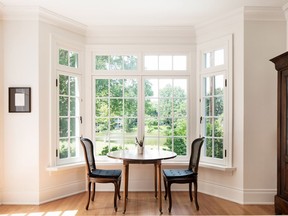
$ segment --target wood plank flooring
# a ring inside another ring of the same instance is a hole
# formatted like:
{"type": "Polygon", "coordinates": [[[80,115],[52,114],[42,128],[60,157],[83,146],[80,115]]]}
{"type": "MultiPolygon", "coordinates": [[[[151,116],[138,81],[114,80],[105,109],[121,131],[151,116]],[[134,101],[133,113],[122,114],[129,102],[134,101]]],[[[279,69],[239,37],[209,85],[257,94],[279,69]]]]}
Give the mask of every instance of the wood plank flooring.
{"type": "MultiPolygon", "coordinates": [[[[96,192],[95,201],[90,203],[89,210],[85,210],[87,199],[87,192],[86,192],[40,205],[0,205],[0,216],[68,216],[81,215],[85,216],[94,215],[123,215],[123,200],[118,201],[118,211],[114,213],[113,202],[113,192],[96,192]]],[[[171,214],[168,211],[168,200],[162,199],[163,215],[274,215],[274,205],[242,205],[222,199],[204,194],[198,192],[198,200],[200,208],[198,212],[196,209],[194,203],[191,203],[189,197],[188,192],[172,192],[172,200],[173,198],[171,214]]],[[[159,215],[158,203],[154,196],[154,192],[129,192],[129,196],[127,206],[126,215],[159,215]]]]}

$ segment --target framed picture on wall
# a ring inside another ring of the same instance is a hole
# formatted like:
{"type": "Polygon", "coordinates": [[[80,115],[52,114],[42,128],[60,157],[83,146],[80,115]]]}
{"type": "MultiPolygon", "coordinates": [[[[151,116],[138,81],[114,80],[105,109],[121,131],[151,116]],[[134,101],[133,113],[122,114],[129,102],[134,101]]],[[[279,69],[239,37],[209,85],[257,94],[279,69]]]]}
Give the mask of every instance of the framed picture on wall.
{"type": "Polygon", "coordinates": [[[14,112],[12,113],[19,112],[31,112],[31,88],[29,87],[9,87],[9,112],[14,112]]]}

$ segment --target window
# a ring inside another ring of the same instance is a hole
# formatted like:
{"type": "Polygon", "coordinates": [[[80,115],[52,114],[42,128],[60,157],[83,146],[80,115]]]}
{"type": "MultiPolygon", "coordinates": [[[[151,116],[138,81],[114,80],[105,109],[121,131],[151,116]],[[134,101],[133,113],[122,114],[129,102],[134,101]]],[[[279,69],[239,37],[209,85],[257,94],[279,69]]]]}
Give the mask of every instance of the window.
{"type": "MultiPolygon", "coordinates": [[[[93,114],[93,133],[97,156],[105,156],[110,151],[121,149],[126,149],[135,148],[135,137],[141,139],[145,135],[145,148],[153,149],[172,150],[176,152],[179,156],[187,156],[188,130],[188,92],[187,88],[188,84],[188,76],[180,76],[178,72],[169,76],[151,75],[147,75],[144,68],[138,70],[134,76],[125,73],[125,76],[119,75],[111,77],[111,73],[105,71],[111,69],[110,63],[113,55],[96,55],[96,60],[95,75],[93,82],[94,87],[93,100],[94,107],[93,114]],[[106,69],[97,72],[97,68],[101,65],[106,69]]],[[[147,56],[143,56],[144,64],[155,70],[169,69],[170,70],[176,69],[187,71],[187,56],[181,55],[151,55],[147,56]],[[157,58],[151,57],[156,56],[157,58]]],[[[140,58],[135,56],[132,65],[137,64],[134,60],[140,58]]],[[[119,68],[123,68],[123,64],[119,64],[119,68]]]]}
{"type": "Polygon", "coordinates": [[[232,64],[231,60],[232,50],[232,35],[219,40],[200,45],[198,49],[198,52],[200,56],[199,69],[199,85],[200,89],[199,93],[200,103],[200,124],[199,129],[201,136],[205,136],[205,141],[202,150],[202,154],[201,161],[213,164],[228,166],[232,166],[232,158],[231,154],[232,150],[232,120],[231,116],[232,112],[232,64]]]}
{"type": "Polygon", "coordinates": [[[187,70],[187,56],[175,55],[174,56],[170,55],[146,55],[144,59],[145,64],[144,66],[145,70],[169,70],[167,71],[174,70],[187,70]]]}
{"type": "Polygon", "coordinates": [[[57,143],[55,147],[56,153],[56,164],[59,165],[80,161],[80,146],[81,126],[82,116],[81,118],[80,108],[81,100],[80,96],[81,76],[79,73],[79,53],[65,48],[58,48],[57,63],[57,70],[56,68],[57,75],[56,79],[57,99],[57,109],[56,111],[58,120],[56,122],[57,127],[57,131],[56,135],[57,143]]]}
{"type": "Polygon", "coordinates": [[[95,66],[96,70],[137,70],[138,63],[137,60],[137,56],[129,55],[96,55],[95,60],[95,66]]]}

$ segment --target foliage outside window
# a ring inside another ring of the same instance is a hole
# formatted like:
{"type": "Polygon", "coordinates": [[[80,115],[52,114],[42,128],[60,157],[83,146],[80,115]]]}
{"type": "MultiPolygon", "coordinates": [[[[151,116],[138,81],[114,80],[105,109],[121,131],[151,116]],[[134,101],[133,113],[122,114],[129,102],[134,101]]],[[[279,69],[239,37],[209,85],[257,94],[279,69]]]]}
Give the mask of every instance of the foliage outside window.
{"type": "Polygon", "coordinates": [[[59,59],[58,63],[61,65],[62,65],[74,68],[78,68],[78,53],[71,51],[70,51],[63,49],[59,49],[59,59]]]}
{"type": "Polygon", "coordinates": [[[119,56],[121,55],[96,55],[95,60],[95,66],[96,70],[137,70],[138,63],[137,58],[137,56],[127,55],[119,56]]]}
{"type": "Polygon", "coordinates": [[[140,128],[145,128],[145,148],[156,149],[173,150],[180,155],[186,155],[187,131],[187,79],[143,79],[144,100],[138,104],[139,97],[138,92],[142,92],[139,86],[142,86],[137,79],[129,78],[117,79],[95,79],[95,129],[96,153],[99,155],[105,155],[111,150],[135,148],[135,138],[139,135],[142,137],[140,128]],[[140,116],[144,116],[143,125],[139,125],[138,119],[143,118],[140,116]],[[141,109],[141,103],[145,108],[141,109]],[[144,109],[144,113],[139,112],[144,109]]]}
{"type": "Polygon", "coordinates": [[[212,76],[204,77],[203,81],[202,112],[202,128],[203,136],[205,136],[204,155],[207,157],[223,159],[223,153],[224,149],[223,147],[224,125],[224,91],[224,75],[218,75],[216,76],[212,76]]]}
{"type": "Polygon", "coordinates": [[[58,155],[59,159],[63,159],[74,158],[79,156],[80,132],[80,107],[79,86],[79,82],[77,76],[61,75],[60,73],[59,78],[59,110],[58,108],[59,116],[59,132],[58,155]]]}
{"type": "Polygon", "coordinates": [[[179,155],[186,155],[187,151],[186,147],[187,139],[187,79],[153,79],[145,79],[145,117],[145,143],[151,148],[172,150],[179,155]]]}

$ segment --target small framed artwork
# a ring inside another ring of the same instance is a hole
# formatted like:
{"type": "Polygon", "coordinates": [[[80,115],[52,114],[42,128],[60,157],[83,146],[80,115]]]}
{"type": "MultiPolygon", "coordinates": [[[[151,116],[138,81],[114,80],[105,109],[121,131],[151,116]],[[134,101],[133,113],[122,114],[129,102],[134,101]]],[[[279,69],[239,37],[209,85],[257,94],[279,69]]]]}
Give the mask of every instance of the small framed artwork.
{"type": "Polygon", "coordinates": [[[29,87],[9,87],[9,112],[31,112],[31,88],[29,87]]]}

